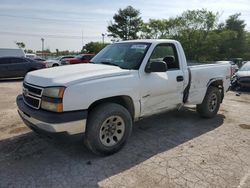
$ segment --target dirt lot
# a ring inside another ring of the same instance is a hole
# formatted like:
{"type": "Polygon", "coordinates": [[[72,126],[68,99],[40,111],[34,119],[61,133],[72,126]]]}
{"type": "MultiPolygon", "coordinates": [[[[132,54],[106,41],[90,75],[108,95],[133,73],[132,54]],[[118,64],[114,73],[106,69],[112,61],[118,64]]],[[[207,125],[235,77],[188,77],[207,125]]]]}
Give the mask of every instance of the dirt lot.
{"type": "Polygon", "coordinates": [[[15,98],[17,94],[21,92],[21,81],[6,81],[0,83],[0,187],[94,187],[98,186],[105,187],[246,187],[250,187],[250,94],[245,93],[237,97],[234,92],[229,92],[226,96],[220,111],[215,119],[201,119],[196,113],[194,109],[183,109],[179,112],[172,112],[145,119],[135,124],[133,133],[127,145],[119,153],[106,157],[98,157],[89,152],[84,146],[81,139],[77,140],[53,139],[43,137],[31,132],[21,121],[16,111],[15,98]]]}

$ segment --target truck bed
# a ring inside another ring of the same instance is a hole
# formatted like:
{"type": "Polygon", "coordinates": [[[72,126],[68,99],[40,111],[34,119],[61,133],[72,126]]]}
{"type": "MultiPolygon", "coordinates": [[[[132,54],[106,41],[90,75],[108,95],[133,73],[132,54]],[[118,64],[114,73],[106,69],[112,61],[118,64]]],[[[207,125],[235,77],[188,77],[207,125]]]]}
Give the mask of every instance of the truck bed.
{"type": "Polygon", "coordinates": [[[188,103],[191,104],[197,104],[201,103],[205,95],[207,89],[207,85],[208,85],[212,78],[216,80],[222,80],[225,90],[229,89],[230,82],[226,79],[230,79],[231,71],[231,66],[229,63],[225,62],[213,62],[215,63],[210,63],[206,64],[202,63],[188,63],[188,68],[190,69],[191,73],[191,85],[189,93],[188,103]]]}

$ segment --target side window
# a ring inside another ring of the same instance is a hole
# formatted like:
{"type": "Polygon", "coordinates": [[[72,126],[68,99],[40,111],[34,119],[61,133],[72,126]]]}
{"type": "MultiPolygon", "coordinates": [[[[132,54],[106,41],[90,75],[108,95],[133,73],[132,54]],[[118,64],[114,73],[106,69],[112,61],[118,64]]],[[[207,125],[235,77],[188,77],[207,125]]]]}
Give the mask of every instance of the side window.
{"type": "Polygon", "coordinates": [[[156,61],[162,61],[166,62],[167,66],[168,66],[168,70],[172,70],[179,69],[179,64],[177,52],[175,46],[172,44],[160,44],[158,45],[157,45],[152,53],[149,61],[151,62],[156,61]]]}
{"type": "Polygon", "coordinates": [[[0,65],[7,64],[11,63],[10,62],[10,59],[8,58],[0,58],[0,65]]]}
{"type": "Polygon", "coordinates": [[[20,58],[11,58],[10,61],[11,64],[13,64],[26,63],[27,61],[27,60],[20,58]]]}

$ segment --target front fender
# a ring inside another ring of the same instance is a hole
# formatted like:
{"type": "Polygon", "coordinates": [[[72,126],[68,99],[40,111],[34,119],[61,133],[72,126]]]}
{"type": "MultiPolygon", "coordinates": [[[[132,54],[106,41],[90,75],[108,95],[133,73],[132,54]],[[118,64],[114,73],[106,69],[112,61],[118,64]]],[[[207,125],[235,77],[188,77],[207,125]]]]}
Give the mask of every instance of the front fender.
{"type": "MultiPolygon", "coordinates": [[[[126,75],[120,75],[116,76],[92,80],[74,84],[67,87],[64,94],[63,101],[63,111],[72,111],[79,110],[88,109],[90,105],[96,101],[107,98],[118,96],[128,96],[132,99],[135,104],[139,103],[140,99],[139,90],[139,77],[137,72],[126,75]]],[[[134,109],[137,111],[139,109],[134,109]]],[[[139,105],[135,105],[135,107],[137,106],[139,105]]],[[[141,107],[136,107],[139,108],[141,107]]]]}

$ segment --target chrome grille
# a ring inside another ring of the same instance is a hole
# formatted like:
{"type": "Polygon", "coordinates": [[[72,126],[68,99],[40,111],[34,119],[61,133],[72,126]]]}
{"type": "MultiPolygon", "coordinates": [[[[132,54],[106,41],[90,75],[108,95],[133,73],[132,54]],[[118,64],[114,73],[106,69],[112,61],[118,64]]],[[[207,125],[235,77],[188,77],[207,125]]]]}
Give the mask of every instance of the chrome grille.
{"type": "Polygon", "coordinates": [[[24,83],[23,86],[23,98],[25,103],[29,106],[36,109],[39,109],[41,104],[41,98],[43,90],[44,89],[27,83],[24,83]]]}

